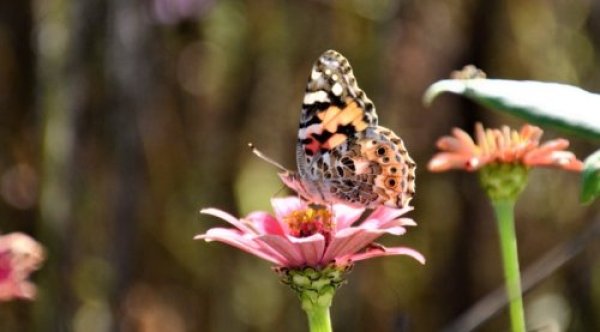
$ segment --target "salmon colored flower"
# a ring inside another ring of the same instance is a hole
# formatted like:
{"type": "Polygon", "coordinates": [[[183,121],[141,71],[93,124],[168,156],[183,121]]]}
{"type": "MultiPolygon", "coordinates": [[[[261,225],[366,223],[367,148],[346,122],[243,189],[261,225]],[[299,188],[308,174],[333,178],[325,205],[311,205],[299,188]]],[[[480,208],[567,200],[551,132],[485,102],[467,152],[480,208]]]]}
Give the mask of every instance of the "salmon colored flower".
{"type": "Polygon", "coordinates": [[[351,207],[341,204],[335,204],[330,208],[316,208],[295,197],[284,198],[272,199],[274,216],[265,212],[255,212],[242,219],[236,218],[225,212],[213,208],[203,209],[200,213],[216,216],[228,222],[234,228],[211,228],[204,234],[198,235],[194,238],[209,241],[219,241],[230,245],[284,268],[324,268],[332,263],[336,265],[350,265],[354,262],[380,256],[397,255],[409,255],[424,265],[425,259],[420,253],[412,249],[404,247],[387,248],[373,243],[376,239],[385,234],[401,235],[406,232],[406,226],[416,226],[414,220],[401,217],[413,208],[395,209],[381,206],[358,222],[365,209],[351,207]]]}
{"type": "Polygon", "coordinates": [[[522,127],[520,131],[512,130],[505,126],[500,129],[484,129],[481,123],[477,123],[475,127],[476,142],[466,133],[462,129],[453,128],[453,136],[444,136],[438,140],[437,145],[441,151],[432,158],[428,165],[429,171],[440,172],[452,169],[461,169],[469,171],[476,171],[489,164],[518,164],[527,167],[556,167],[572,171],[582,171],[583,164],[573,153],[565,150],[570,145],[567,139],[554,139],[540,145],[540,141],[543,131],[538,127],[527,124],[522,127]]]}
{"type": "Polygon", "coordinates": [[[565,150],[570,145],[566,139],[555,139],[540,145],[540,139],[543,132],[540,128],[527,124],[522,127],[520,131],[512,130],[505,126],[500,129],[484,129],[480,122],[475,125],[475,142],[466,132],[454,127],[453,136],[445,136],[438,140],[437,145],[441,151],[430,160],[428,167],[429,171],[440,172],[452,169],[462,169],[468,171],[477,171],[480,183],[490,200],[494,209],[498,229],[507,294],[510,304],[510,312],[513,331],[525,331],[525,325],[516,235],[514,224],[514,207],[519,196],[525,188],[530,167],[554,167],[572,171],[582,171],[583,163],[577,159],[573,153],[565,150]]]}
{"type": "Polygon", "coordinates": [[[12,300],[16,298],[29,299],[34,299],[36,292],[35,285],[28,281],[29,274],[38,269],[45,256],[44,249],[40,244],[30,237],[21,233],[11,233],[0,237],[0,301],[5,301],[12,300]]]}

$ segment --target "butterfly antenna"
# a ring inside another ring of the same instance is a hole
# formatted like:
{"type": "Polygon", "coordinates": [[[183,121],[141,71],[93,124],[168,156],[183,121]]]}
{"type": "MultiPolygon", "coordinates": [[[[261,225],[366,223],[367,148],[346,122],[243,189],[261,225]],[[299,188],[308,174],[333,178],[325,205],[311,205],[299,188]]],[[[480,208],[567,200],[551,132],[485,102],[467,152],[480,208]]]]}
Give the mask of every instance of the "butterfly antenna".
{"type": "Polygon", "coordinates": [[[249,142],[251,143],[248,143],[248,146],[255,155],[261,159],[285,172],[289,172],[290,171],[277,162],[270,158],[265,155],[255,147],[253,143],[249,142]]]}

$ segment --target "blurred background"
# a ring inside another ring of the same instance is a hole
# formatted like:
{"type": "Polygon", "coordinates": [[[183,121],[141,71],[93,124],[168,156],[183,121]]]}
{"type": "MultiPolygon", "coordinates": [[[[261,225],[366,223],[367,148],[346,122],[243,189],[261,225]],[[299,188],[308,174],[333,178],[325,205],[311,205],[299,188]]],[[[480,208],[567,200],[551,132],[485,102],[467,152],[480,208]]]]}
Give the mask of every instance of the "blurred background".
{"type": "MultiPolygon", "coordinates": [[[[304,87],[313,62],[325,49],[337,49],[350,60],[360,85],[375,103],[382,124],[400,134],[418,165],[414,218],[420,224],[403,237],[383,239],[382,243],[413,246],[429,259],[424,267],[405,257],[372,260],[357,265],[335,298],[332,314],[335,331],[439,331],[449,327],[464,312],[503,283],[499,252],[491,208],[480,190],[475,175],[462,172],[430,174],[425,165],[435,152],[435,140],[456,125],[471,133],[476,120],[492,127],[507,123],[520,128],[522,121],[485,110],[455,96],[443,96],[428,110],[420,102],[428,85],[471,62],[486,71],[489,77],[557,81],[600,92],[600,2],[591,0],[446,0],[314,0],[310,1],[238,0],[0,0],[0,231],[22,231],[32,235],[48,249],[48,261],[33,277],[40,290],[36,301],[0,303],[0,331],[307,331],[305,317],[293,292],[281,285],[267,263],[225,245],[192,241],[192,237],[221,222],[198,214],[201,207],[217,207],[241,216],[253,210],[270,210],[269,198],[284,195],[274,168],[252,156],[245,144],[250,141],[289,168],[295,168],[295,141],[304,87]]],[[[578,203],[579,175],[555,170],[534,170],[516,213],[522,270],[558,247],[566,263],[534,286],[525,296],[526,314],[535,331],[600,331],[600,265],[598,233],[599,205],[582,206],[578,203]]],[[[480,325],[478,331],[508,331],[508,313],[503,310],[480,325]]],[[[566,135],[581,160],[597,148],[597,143],[566,135]]],[[[544,139],[564,135],[547,128],[544,139]]],[[[553,259],[538,266],[552,267],[553,259]]]]}

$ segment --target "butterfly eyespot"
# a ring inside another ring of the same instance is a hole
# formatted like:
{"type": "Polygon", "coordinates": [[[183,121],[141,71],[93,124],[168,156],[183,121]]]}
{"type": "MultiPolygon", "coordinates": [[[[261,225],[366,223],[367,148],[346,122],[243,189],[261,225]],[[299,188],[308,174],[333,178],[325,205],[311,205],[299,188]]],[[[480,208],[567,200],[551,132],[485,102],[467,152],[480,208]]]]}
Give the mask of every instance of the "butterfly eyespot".
{"type": "Polygon", "coordinates": [[[376,151],[376,155],[380,157],[385,155],[387,151],[387,148],[384,146],[379,146],[376,151]]]}
{"type": "Polygon", "coordinates": [[[397,172],[397,168],[395,167],[391,167],[389,170],[391,174],[396,174],[397,172]]]}
{"type": "Polygon", "coordinates": [[[393,177],[390,177],[386,179],[385,182],[386,187],[390,188],[391,189],[396,188],[398,184],[398,180],[397,179],[393,177]]]}
{"type": "Polygon", "coordinates": [[[383,163],[389,163],[390,159],[389,157],[383,157],[382,160],[383,163]]]}

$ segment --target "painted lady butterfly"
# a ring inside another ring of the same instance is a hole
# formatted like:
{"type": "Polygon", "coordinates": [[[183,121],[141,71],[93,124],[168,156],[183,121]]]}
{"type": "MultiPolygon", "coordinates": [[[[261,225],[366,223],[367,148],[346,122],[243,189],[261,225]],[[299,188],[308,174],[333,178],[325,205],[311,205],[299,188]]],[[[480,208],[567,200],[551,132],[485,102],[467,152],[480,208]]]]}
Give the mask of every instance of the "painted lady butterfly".
{"type": "MultiPolygon", "coordinates": [[[[379,126],[375,108],[372,102],[358,86],[351,67],[347,59],[336,51],[330,50],[322,54],[314,65],[308,81],[301,114],[296,151],[298,172],[286,170],[275,162],[269,161],[285,170],[279,174],[284,183],[305,199],[318,204],[343,203],[359,207],[372,208],[382,205],[397,208],[407,207],[415,192],[415,163],[408,154],[402,140],[389,129],[379,126]]],[[[255,153],[265,159],[260,152],[254,149],[255,153]]]]}

